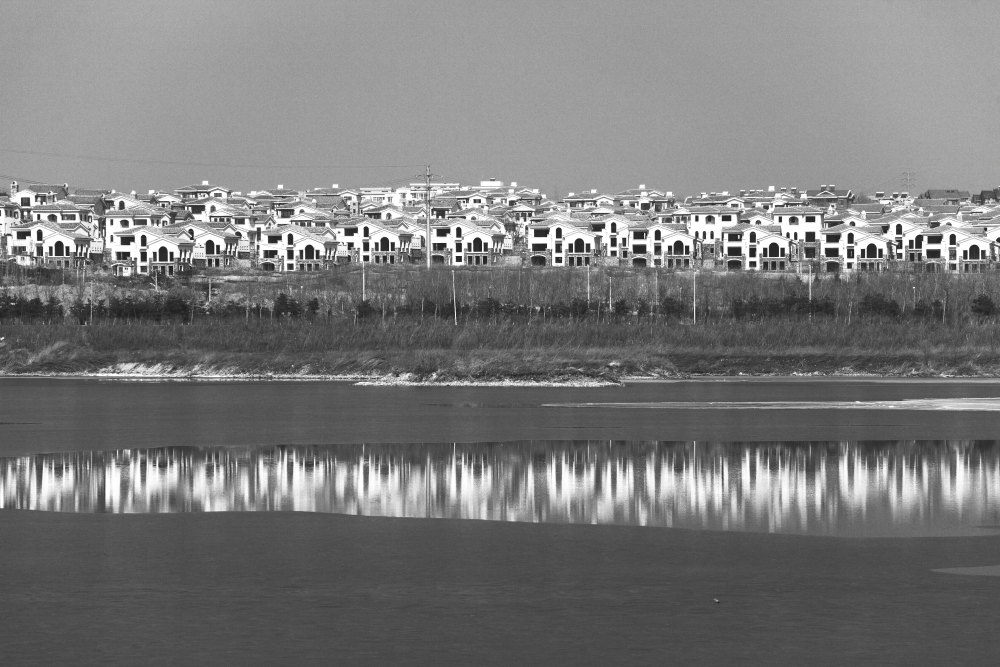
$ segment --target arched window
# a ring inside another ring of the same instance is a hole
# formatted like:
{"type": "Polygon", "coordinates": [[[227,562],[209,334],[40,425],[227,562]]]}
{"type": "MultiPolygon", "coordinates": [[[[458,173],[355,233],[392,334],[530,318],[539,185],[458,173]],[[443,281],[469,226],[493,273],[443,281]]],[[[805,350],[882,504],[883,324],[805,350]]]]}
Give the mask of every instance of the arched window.
{"type": "Polygon", "coordinates": [[[799,220],[797,216],[791,216],[789,220],[789,224],[791,224],[795,225],[799,224],[799,220]]]}
{"type": "Polygon", "coordinates": [[[43,232],[40,228],[36,233],[36,237],[37,241],[41,242],[43,239],[43,232]]]}
{"type": "Polygon", "coordinates": [[[877,258],[878,252],[877,247],[874,243],[870,243],[867,247],[867,252],[861,256],[863,257],[867,256],[867,257],[872,259],[877,258]]]}
{"type": "Polygon", "coordinates": [[[849,245],[854,243],[854,235],[853,233],[849,233],[847,237],[847,241],[849,245]]]}
{"type": "Polygon", "coordinates": [[[715,220],[714,216],[710,215],[706,216],[706,223],[711,224],[713,224],[715,220]]]}
{"type": "Polygon", "coordinates": [[[207,255],[212,255],[216,254],[216,244],[211,239],[206,242],[205,247],[205,251],[207,255]]]}
{"type": "Polygon", "coordinates": [[[146,246],[147,244],[147,238],[145,235],[141,235],[140,240],[140,245],[142,246],[146,246]]]}
{"type": "Polygon", "coordinates": [[[475,238],[472,244],[472,248],[474,252],[483,252],[483,244],[481,238],[475,238]]]}
{"type": "Polygon", "coordinates": [[[195,232],[193,228],[191,229],[189,229],[188,232],[189,238],[193,240],[195,236],[195,232]]]}
{"type": "Polygon", "coordinates": [[[902,235],[903,232],[901,224],[897,224],[896,227],[895,231],[896,235],[902,235]]]}
{"type": "Polygon", "coordinates": [[[288,233],[287,238],[287,244],[292,246],[294,242],[294,238],[292,233],[288,233]]]}
{"type": "Polygon", "coordinates": [[[969,249],[969,259],[976,260],[981,259],[981,256],[986,256],[980,252],[980,247],[977,245],[972,245],[969,249]]]}
{"type": "Polygon", "coordinates": [[[367,238],[369,236],[370,232],[369,227],[365,226],[363,229],[363,237],[367,238]]]}
{"type": "Polygon", "coordinates": [[[756,243],[756,233],[752,231],[749,235],[749,242],[752,243],[756,243]]]}
{"type": "Polygon", "coordinates": [[[769,257],[776,257],[780,256],[780,250],[778,244],[773,241],[768,247],[767,252],[769,257]]]}
{"type": "Polygon", "coordinates": [[[383,251],[388,251],[389,249],[389,242],[388,238],[383,237],[379,243],[380,250],[383,251]]]}
{"type": "Polygon", "coordinates": [[[956,245],[956,236],[955,234],[951,234],[950,236],[949,234],[949,244],[952,245],[956,245]]]}
{"type": "Polygon", "coordinates": [[[120,200],[118,204],[118,210],[125,210],[125,204],[124,200],[120,200]]]}
{"type": "Polygon", "coordinates": [[[167,261],[168,257],[168,252],[166,247],[161,247],[158,252],[158,261],[163,262],[167,261]]]}
{"type": "Polygon", "coordinates": [[[211,213],[215,213],[216,211],[216,207],[213,205],[212,205],[209,212],[211,213]]]}
{"type": "Polygon", "coordinates": [[[673,254],[678,255],[684,254],[683,251],[683,245],[681,240],[676,240],[673,245],[673,254]]]}
{"type": "Polygon", "coordinates": [[[658,241],[662,239],[660,230],[656,230],[654,233],[654,240],[658,241]]]}
{"type": "Polygon", "coordinates": [[[456,238],[461,238],[462,236],[462,229],[459,227],[455,227],[454,234],[456,238]]]}
{"type": "Polygon", "coordinates": [[[51,222],[55,222],[59,219],[58,218],[55,214],[50,214],[47,216],[47,220],[51,222]]]}
{"type": "Polygon", "coordinates": [[[581,253],[585,251],[584,245],[584,241],[581,239],[577,239],[574,244],[574,252],[581,253]]]}
{"type": "Polygon", "coordinates": [[[64,247],[62,241],[57,241],[53,248],[53,252],[54,256],[62,256],[64,253],[64,247]]]}
{"type": "Polygon", "coordinates": [[[555,231],[555,238],[560,239],[561,239],[563,235],[562,233],[562,229],[557,227],[555,231]]]}

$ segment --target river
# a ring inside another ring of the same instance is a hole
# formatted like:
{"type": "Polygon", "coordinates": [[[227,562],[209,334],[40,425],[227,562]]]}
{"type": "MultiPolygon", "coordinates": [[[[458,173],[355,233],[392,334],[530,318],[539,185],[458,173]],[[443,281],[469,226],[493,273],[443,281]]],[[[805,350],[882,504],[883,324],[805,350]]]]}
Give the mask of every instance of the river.
{"type": "Polygon", "coordinates": [[[0,582],[4,595],[4,662],[272,662],[643,663],[674,661],[989,662],[999,647],[991,624],[1000,608],[1000,442],[1000,382],[967,380],[743,379],[637,383],[607,388],[360,387],[338,382],[130,382],[89,379],[0,379],[0,582]]]}

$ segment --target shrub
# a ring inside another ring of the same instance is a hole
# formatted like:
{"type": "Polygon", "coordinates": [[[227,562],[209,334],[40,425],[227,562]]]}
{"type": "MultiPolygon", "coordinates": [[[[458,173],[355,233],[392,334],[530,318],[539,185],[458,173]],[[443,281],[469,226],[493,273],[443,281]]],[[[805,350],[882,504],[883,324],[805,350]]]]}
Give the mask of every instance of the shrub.
{"type": "Polygon", "coordinates": [[[973,313],[981,317],[991,317],[995,315],[997,311],[997,307],[991,298],[991,297],[985,294],[980,294],[972,300],[971,309],[973,313]]]}
{"type": "Polygon", "coordinates": [[[878,317],[889,317],[898,318],[901,313],[900,305],[894,300],[887,298],[880,294],[866,294],[861,301],[859,305],[859,314],[864,315],[878,317]]]}

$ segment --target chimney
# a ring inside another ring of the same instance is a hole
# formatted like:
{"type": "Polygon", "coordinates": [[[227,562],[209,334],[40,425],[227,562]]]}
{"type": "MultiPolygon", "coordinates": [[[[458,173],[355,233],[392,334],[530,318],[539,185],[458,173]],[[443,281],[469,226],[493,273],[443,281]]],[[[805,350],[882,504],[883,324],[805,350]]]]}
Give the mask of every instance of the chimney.
{"type": "Polygon", "coordinates": [[[639,187],[640,190],[644,190],[646,189],[646,185],[644,184],[640,184],[639,187]]]}
{"type": "Polygon", "coordinates": [[[596,194],[597,192],[597,190],[595,189],[591,189],[591,194],[596,194]]]}
{"type": "Polygon", "coordinates": [[[511,181],[510,186],[510,187],[515,188],[517,187],[517,182],[515,181],[511,181]]]}
{"type": "Polygon", "coordinates": [[[205,180],[203,180],[201,184],[204,186],[205,186],[209,185],[209,181],[205,180]]]}
{"type": "Polygon", "coordinates": [[[277,187],[278,190],[284,189],[284,185],[282,184],[278,184],[277,187]]]}
{"type": "Polygon", "coordinates": [[[829,188],[831,192],[834,192],[836,189],[836,185],[834,184],[829,184],[829,188]]]}
{"type": "Polygon", "coordinates": [[[775,191],[775,186],[771,185],[772,186],[768,186],[768,192],[770,193],[774,193],[775,191]]]}
{"type": "Polygon", "coordinates": [[[331,189],[339,189],[339,184],[335,183],[334,182],[331,186],[331,189]]]}
{"type": "Polygon", "coordinates": [[[11,189],[10,193],[13,197],[13,195],[18,189],[18,185],[17,181],[12,180],[11,185],[11,189]]]}
{"type": "Polygon", "coordinates": [[[149,195],[153,195],[155,194],[155,190],[151,189],[146,193],[149,195]]]}

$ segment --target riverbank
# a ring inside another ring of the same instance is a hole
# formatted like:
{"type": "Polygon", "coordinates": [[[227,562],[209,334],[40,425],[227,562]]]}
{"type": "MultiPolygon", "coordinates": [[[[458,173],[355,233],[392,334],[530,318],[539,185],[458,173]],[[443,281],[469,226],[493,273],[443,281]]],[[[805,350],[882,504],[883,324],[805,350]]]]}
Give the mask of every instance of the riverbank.
{"type": "Polygon", "coordinates": [[[36,351],[18,349],[0,369],[0,376],[83,377],[129,380],[225,380],[346,381],[368,386],[400,386],[434,384],[445,386],[611,386],[631,381],[717,377],[804,377],[969,378],[1000,378],[1000,358],[983,350],[977,354],[901,351],[896,354],[867,354],[814,350],[789,351],[783,354],[737,350],[727,354],[714,354],[710,351],[631,350],[589,349],[570,354],[543,349],[517,351],[481,350],[472,351],[422,350],[418,359],[402,353],[317,354],[303,355],[228,354],[179,350],[122,351],[98,356],[62,343],[36,351]]]}
{"type": "Polygon", "coordinates": [[[887,318],[759,321],[733,319],[692,324],[664,318],[624,318],[620,321],[475,319],[458,325],[436,318],[357,322],[335,318],[330,320],[210,321],[195,324],[139,322],[0,324],[0,375],[77,375],[136,378],[199,378],[316,380],[337,379],[379,383],[616,384],[630,378],[672,379],[705,376],[779,376],[1000,377],[1000,329],[988,321],[971,321],[960,327],[936,322],[907,322],[887,318]]]}

